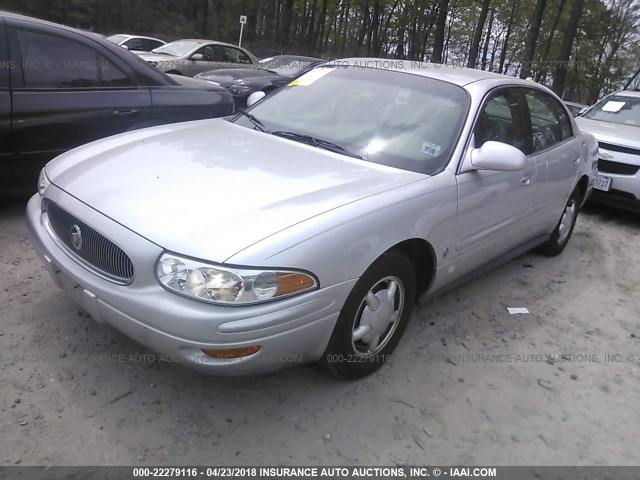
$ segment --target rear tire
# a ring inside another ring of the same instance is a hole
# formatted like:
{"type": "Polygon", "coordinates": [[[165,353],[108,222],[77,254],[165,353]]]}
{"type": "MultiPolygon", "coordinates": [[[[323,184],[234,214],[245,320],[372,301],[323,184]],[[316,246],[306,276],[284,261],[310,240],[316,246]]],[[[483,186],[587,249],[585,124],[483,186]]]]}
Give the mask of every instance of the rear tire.
{"type": "Polygon", "coordinates": [[[321,363],[336,376],[346,379],[357,379],[373,373],[381,367],[395,349],[407,326],[415,302],[416,284],[416,276],[413,263],[403,254],[398,252],[390,252],[382,256],[371,265],[356,284],[347,299],[342,309],[321,363]]]}
{"type": "Polygon", "coordinates": [[[559,255],[565,248],[572,234],[579,212],[581,201],[581,195],[577,188],[572,194],[567,203],[560,219],[554,230],[547,241],[538,247],[537,251],[542,254],[551,257],[559,255]]]}

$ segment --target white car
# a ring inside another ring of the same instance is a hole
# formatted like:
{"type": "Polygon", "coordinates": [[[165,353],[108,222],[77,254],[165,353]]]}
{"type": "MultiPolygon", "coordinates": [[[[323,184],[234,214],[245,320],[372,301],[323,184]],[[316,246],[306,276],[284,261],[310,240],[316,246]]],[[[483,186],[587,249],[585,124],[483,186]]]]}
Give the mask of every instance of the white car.
{"type": "Polygon", "coordinates": [[[595,180],[592,198],[595,202],[603,203],[634,212],[640,212],[640,91],[620,91],[604,98],[575,120],[580,129],[594,135],[598,141],[599,149],[598,175],[595,180]]]}
{"type": "Polygon", "coordinates": [[[128,50],[133,51],[148,52],[154,49],[162,46],[166,44],[164,41],[156,38],[143,36],[123,34],[116,34],[108,37],[106,39],[128,50]]]}

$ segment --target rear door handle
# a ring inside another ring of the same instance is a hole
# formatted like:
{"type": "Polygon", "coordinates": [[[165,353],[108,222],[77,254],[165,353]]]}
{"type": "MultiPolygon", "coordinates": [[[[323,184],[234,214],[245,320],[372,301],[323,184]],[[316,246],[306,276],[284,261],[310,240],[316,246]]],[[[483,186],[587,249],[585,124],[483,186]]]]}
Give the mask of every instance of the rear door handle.
{"type": "Polygon", "coordinates": [[[132,109],[130,110],[119,110],[113,111],[113,115],[117,117],[122,117],[131,116],[136,114],[140,111],[136,109],[132,109]]]}
{"type": "Polygon", "coordinates": [[[574,159],[573,163],[576,164],[578,164],[580,162],[581,158],[579,157],[575,159],[574,159]]]}
{"type": "Polygon", "coordinates": [[[522,185],[526,186],[532,183],[532,178],[533,178],[531,174],[526,174],[526,175],[522,177],[521,181],[522,185]]]}

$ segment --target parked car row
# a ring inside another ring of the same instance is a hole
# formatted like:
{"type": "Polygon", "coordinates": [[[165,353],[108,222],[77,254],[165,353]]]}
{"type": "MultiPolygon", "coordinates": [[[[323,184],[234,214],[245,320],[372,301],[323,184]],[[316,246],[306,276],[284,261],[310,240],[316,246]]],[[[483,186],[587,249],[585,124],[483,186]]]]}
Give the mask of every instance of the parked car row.
{"type": "Polygon", "coordinates": [[[257,64],[255,69],[228,69],[212,70],[197,74],[195,78],[204,80],[213,84],[224,87],[233,95],[237,111],[247,107],[247,99],[254,92],[261,91],[267,94],[290,82],[312,68],[324,62],[322,59],[310,57],[289,55],[282,55],[260,60],[257,64]]]}
{"type": "Polygon", "coordinates": [[[125,34],[115,34],[106,39],[137,54],[144,60],[165,73],[195,77],[226,88],[233,96],[237,110],[245,108],[248,96],[255,91],[261,91],[267,94],[290,81],[324,60],[317,58],[292,55],[280,55],[259,60],[248,50],[234,45],[210,40],[196,39],[182,39],[167,43],[156,38],[125,34]]]}

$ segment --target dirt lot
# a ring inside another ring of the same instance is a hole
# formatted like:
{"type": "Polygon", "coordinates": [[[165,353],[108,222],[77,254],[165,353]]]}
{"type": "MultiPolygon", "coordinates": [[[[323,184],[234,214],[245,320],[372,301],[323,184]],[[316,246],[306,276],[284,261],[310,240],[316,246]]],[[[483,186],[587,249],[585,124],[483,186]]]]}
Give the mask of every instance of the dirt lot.
{"type": "Polygon", "coordinates": [[[581,216],[566,252],[553,260],[529,253],[415,311],[410,325],[391,362],[375,375],[358,382],[338,381],[311,365],[260,378],[210,378],[151,358],[151,353],[113,329],[88,318],[53,285],[32,249],[23,217],[24,199],[0,203],[0,464],[34,465],[249,464],[358,464],[629,465],[638,463],[637,445],[640,428],[640,318],[639,273],[640,217],[599,207],[589,207],[581,216]],[[531,314],[509,315],[506,306],[527,307],[531,314]],[[123,362],[105,360],[114,353],[134,360],[123,362]]]}

